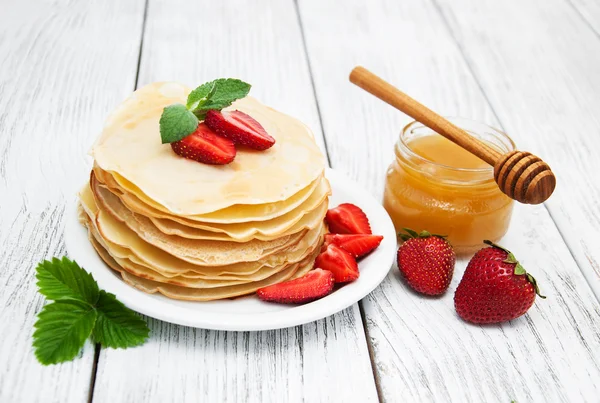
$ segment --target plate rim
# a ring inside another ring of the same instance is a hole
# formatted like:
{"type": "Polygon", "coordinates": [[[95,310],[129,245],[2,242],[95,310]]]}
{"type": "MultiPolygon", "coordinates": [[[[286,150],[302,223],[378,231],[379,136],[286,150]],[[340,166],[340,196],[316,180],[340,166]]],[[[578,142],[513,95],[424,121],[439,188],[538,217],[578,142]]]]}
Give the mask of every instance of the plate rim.
{"type": "MultiPolygon", "coordinates": [[[[386,277],[393,265],[396,247],[396,233],[391,219],[381,204],[364,188],[344,175],[328,167],[325,176],[330,182],[333,191],[337,186],[352,194],[352,200],[348,201],[363,207],[368,206],[368,210],[377,209],[377,226],[384,230],[379,232],[384,238],[379,248],[365,260],[378,256],[370,265],[380,265],[379,270],[373,269],[369,276],[361,276],[357,281],[343,286],[324,298],[302,305],[290,305],[277,310],[260,313],[252,313],[242,312],[238,314],[219,312],[204,312],[180,306],[170,305],[171,299],[161,295],[149,294],[136,289],[114,275],[93,249],[89,242],[85,228],[77,220],[77,199],[72,202],[67,211],[64,233],[66,248],[69,257],[77,261],[81,267],[92,273],[101,288],[116,295],[118,299],[131,309],[141,314],[170,323],[204,329],[227,331],[259,331],[286,328],[305,324],[328,317],[347,308],[361,300],[374,290],[386,277]],[[89,246],[88,251],[78,249],[82,235],[89,246]],[[224,315],[235,320],[224,320],[224,315]],[[90,248],[93,253],[89,254],[90,248]]],[[[191,304],[203,304],[199,301],[187,301],[191,304]]],[[[372,224],[376,221],[369,217],[372,224]]]]}

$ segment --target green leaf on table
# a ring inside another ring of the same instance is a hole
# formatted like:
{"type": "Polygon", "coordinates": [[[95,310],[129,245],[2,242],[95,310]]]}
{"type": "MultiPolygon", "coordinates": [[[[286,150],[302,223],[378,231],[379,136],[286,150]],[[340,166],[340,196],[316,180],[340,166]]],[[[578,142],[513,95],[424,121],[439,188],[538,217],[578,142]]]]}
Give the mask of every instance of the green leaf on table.
{"type": "Polygon", "coordinates": [[[34,326],[33,343],[35,354],[39,362],[46,365],[72,360],[79,352],[90,335],[105,347],[124,348],[143,344],[149,336],[149,329],[143,319],[116,299],[115,295],[100,290],[92,275],[88,273],[75,262],[64,257],[61,259],[53,258],[52,261],[44,261],[36,268],[39,290],[47,299],[56,301],[43,307],[34,326]]]}
{"type": "Polygon", "coordinates": [[[150,331],[145,322],[140,316],[116,299],[115,295],[104,291],[100,291],[100,296],[96,306],[98,313],[97,321],[93,331],[93,338],[105,347],[120,348],[124,348],[136,346],[143,344],[148,337],[150,331]]]}
{"type": "Polygon", "coordinates": [[[96,310],[87,303],[73,300],[60,300],[46,305],[38,315],[38,319],[34,325],[36,329],[33,335],[34,341],[35,355],[40,363],[47,365],[72,360],[80,351],[93,329],[96,322],[96,310]]]}
{"type": "Polygon", "coordinates": [[[37,266],[36,271],[37,284],[40,293],[50,300],[73,299],[84,301],[90,304],[95,304],[98,299],[99,289],[97,284],[92,275],[88,273],[84,270],[75,262],[63,256],[62,260],[55,258],[50,261],[46,260],[42,262],[37,266]]]}
{"type": "Polygon", "coordinates": [[[182,104],[175,104],[165,107],[164,109],[159,122],[161,138],[163,144],[170,143],[181,140],[196,130],[199,122],[197,117],[182,104]]]}

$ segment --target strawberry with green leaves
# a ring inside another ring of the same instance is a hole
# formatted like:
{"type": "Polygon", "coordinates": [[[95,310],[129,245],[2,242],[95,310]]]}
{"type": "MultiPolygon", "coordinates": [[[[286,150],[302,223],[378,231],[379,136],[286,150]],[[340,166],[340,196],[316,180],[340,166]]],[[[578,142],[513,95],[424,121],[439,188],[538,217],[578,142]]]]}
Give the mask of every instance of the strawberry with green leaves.
{"type": "Polygon", "coordinates": [[[218,165],[224,165],[233,161],[236,155],[235,145],[241,145],[258,150],[264,150],[274,145],[275,139],[268,135],[260,123],[248,115],[240,111],[220,112],[224,108],[229,106],[236,100],[246,97],[252,87],[248,83],[235,79],[218,79],[199,86],[188,95],[186,105],[176,104],[165,107],[159,122],[162,144],[170,143],[174,152],[182,157],[207,164],[218,165]]]}
{"type": "Polygon", "coordinates": [[[408,285],[417,292],[428,295],[439,295],[444,293],[448,288],[452,278],[456,257],[454,250],[449,243],[443,236],[433,235],[426,231],[419,233],[405,228],[406,234],[399,234],[403,242],[397,253],[397,261],[398,267],[408,285]]]}
{"type": "Polygon", "coordinates": [[[533,276],[527,272],[510,251],[487,240],[483,242],[491,246],[479,250],[470,261],[455,294],[454,300],[457,313],[462,319],[474,323],[483,324],[498,323],[514,319],[526,313],[534,303],[536,294],[545,299],[540,293],[537,283],[533,276]]]}

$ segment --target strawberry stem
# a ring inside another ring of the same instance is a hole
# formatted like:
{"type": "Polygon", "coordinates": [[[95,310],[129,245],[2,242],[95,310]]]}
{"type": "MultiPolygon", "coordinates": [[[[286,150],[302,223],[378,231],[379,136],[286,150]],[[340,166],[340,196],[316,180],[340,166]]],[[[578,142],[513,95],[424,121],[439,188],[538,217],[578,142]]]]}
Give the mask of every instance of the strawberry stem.
{"type": "Polygon", "coordinates": [[[415,231],[409,228],[403,228],[403,230],[407,233],[413,238],[418,238],[419,236],[419,234],[415,231]]]}
{"type": "Polygon", "coordinates": [[[502,250],[506,252],[508,253],[506,254],[511,254],[511,252],[507,249],[489,240],[484,240],[483,242],[486,244],[491,246],[502,250]]]}
{"type": "Polygon", "coordinates": [[[511,264],[515,264],[514,271],[514,275],[525,275],[527,279],[533,286],[536,294],[541,298],[545,299],[546,297],[541,294],[537,282],[533,276],[529,274],[516,258],[512,252],[505,248],[496,244],[489,240],[484,240],[484,243],[491,246],[502,250],[507,253],[507,257],[503,262],[511,264]]]}
{"type": "Polygon", "coordinates": [[[432,236],[441,238],[445,240],[446,240],[447,236],[443,235],[433,234],[426,230],[423,230],[419,233],[409,228],[403,228],[403,230],[408,234],[399,233],[398,236],[404,241],[414,238],[427,238],[432,237],[432,236]]]}
{"type": "Polygon", "coordinates": [[[526,277],[528,281],[532,284],[534,288],[536,293],[540,298],[545,299],[546,299],[546,296],[542,295],[540,292],[539,288],[535,279],[531,274],[527,273],[526,272],[526,277]]]}
{"type": "Polygon", "coordinates": [[[398,234],[398,235],[403,242],[404,242],[412,238],[410,235],[406,234],[403,234],[402,233],[398,234]]]}

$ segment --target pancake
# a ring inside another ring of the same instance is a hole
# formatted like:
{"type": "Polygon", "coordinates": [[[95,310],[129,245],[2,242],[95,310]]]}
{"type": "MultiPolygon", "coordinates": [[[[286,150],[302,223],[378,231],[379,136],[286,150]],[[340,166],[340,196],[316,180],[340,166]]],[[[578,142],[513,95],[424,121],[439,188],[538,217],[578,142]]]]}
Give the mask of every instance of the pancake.
{"type": "Polygon", "coordinates": [[[314,268],[314,263],[317,257],[320,252],[320,246],[315,253],[310,257],[306,260],[302,262],[301,263],[298,269],[293,275],[288,278],[288,280],[293,280],[302,277],[314,268]]]}
{"type": "MultiPolygon", "coordinates": [[[[323,176],[319,177],[308,186],[286,200],[268,204],[245,205],[239,204],[206,214],[186,216],[177,216],[171,214],[158,204],[150,200],[144,201],[134,193],[136,186],[121,186],[112,175],[119,176],[118,174],[106,172],[96,166],[92,169],[97,179],[119,197],[124,204],[131,210],[145,216],[175,220],[185,225],[194,226],[194,220],[204,223],[227,224],[254,221],[265,221],[273,219],[289,212],[296,208],[315,192],[318,185],[324,187],[323,176]]],[[[124,178],[118,182],[127,181],[124,178]]]]}
{"type": "Polygon", "coordinates": [[[180,224],[176,222],[171,222],[158,219],[150,219],[156,227],[163,233],[169,235],[173,235],[192,240],[201,239],[223,239],[239,242],[244,242],[250,239],[257,239],[267,241],[277,237],[293,235],[301,231],[312,229],[323,221],[327,211],[328,205],[328,200],[325,200],[314,210],[306,214],[297,222],[280,234],[268,236],[261,234],[256,234],[251,237],[237,238],[225,238],[222,236],[212,235],[215,233],[207,234],[206,231],[180,224]]]}
{"type": "Polygon", "coordinates": [[[313,229],[321,223],[326,213],[328,204],[327,200],[323,201],[317,208],[304,216],[284,232],[274,236],[269,236],[256,234],[242,238],[232,238],[224,234],[187,227],[171,221],[166,222],[153,220],[132,212],[125,207],[116,196],[106,189],[95,185],[92,190],[96,201],[102,208],[116,219],[124,223],[146,241],[157,246],[174,243],[180,244],[185,243],[191,247],[196,246],[197,241],[209,240],[216,241],[238,242],[243,243],[253,239],[267,241],[290,235],[294,235],[305,230],[313,229]]]}
{"type": "Polygon", "coordinates": [[[238,204],[247,205],[275,203],[286,200],[308,186],[324,172],[325,160],[309,129],[297,120],[263,105],[249,96],[237,101],[227,110],[239,110],[248,114],[258,121],[277,142],[270,149],[260,152],[240,147],[234,162],[219,166],[203,164],[175,155],[168,144],[160,144],[159,119],[163,108],[174,103],[185,103],[189,89],[177,83],[153,83],[139,89],[110,116],[100,137],[91,150],[95,163],[103,170],[117,173],[139,189],[139,193],[161,206],[174,215],[186,216],[210,213],[238,204]]]}
{"type": "Polygon", "coordinates": [[[114,252],[113,245],[109,245],[100,235],[90,222],[87,227],[90,235],[102,246],[119,265],[124,270],[138,277],[145,278],[150,280],[182,286],[196,288],[208,288],[215,287],[248,283],[254,281],[250,278],[242,279],[225,279],[216,277],[215,279],[193,278],[184,278],[180,276],[166,277],[157,272],[138,264],[124,256],[118,254],[114,252]]]}
{"type": "MultiPolygon", "coordinates": [[[[309,232],[297,244],[278,253],[257,261],[237,263],[225,266],[199,266],[179,259],[138,239],[131,240],[126,245],[117,243],[107,237],[102,235],[93,218],[89,217],[85,225],[112,256],[129,260],[167,278],[177,277],[211,279],[244,280],[249,278],[253,280],[265,277],[264,273],[275,273],[274,269],[284,264],[297,262],[305,258],[308,254],[321,245],[325,230],[324,226],[309,232]]],[[[124,237],[136,235],[127,232],[124,237]]]]}
{"type": "Polygon", "coordinates": [[[134,276],[124,270],[110,254],[90,235],[90,240],[93,246],[97,251],[99,255],[106,263],[110,267],[114,270],[120,273],[124,281],[134,287],[142,291],[149,293],[160,293],[170,298],[182,300],[197,301],[207,301],[228,298],[250,294],[263,287],[285,281],[291,278],[297,273],[307,273],[312,267],[316,257],[316,253],[311,256],[302,262],[294,264],[279,273],[261,281],[252,283],[206,289],[198,289],[182,287],[174,285],[164,284],[134,276]]]}
{"type": "Polygon", "coordinates": [[[260,267],[257,271],[247,276],[232,279],[225,276],[217,276],[208,279],[200,277],[172,276],[166,276],[156,271],[141,263],[135,255],[126,253],[122,254],[116,251],[113,245],[103,240],[93,225],[90,222],[87,227],[91,234],[123,269],[129,273],[139,277],[158,282],[192,288],[210,288],[249,283],[259,281],[269,277],[283,270],[289,266],[303,260],[311,254],[317,247],[316,243],[309,249],[296,254],[282,264],[274,267],[264,266],[260,267]]]}
{"type": "MultiPolygon", "coordinates": [[[[185,261],[198,265],[206,265],[204,258],[203,247],[207,241],[202,240],[182,238],[174,235],[166,235],[155,228],[147,218],[133,214],[125,217],[113,215],[113,212],[109,209],[104,209],[105,205],[96,213],[95,221],[102,236],[117,244],[127,246],[148,244],[146,248],[154,247],[185,261]]],[[[322,218],[316,221],[316,227],[309,231],[309,233],[320,232],[322,226],[322,218]]],[[[321,218],[324,214],[319,213],[321,218]]],[[[243,247],[244,243],[239,244],[243,247]]],[[[230,250],[228,253],[234,252],[230,250]]]]}
{"type": "Polygon", "coordinates": [[[164,107],[175,104],[185,104],[189,89],[178,83],[154,83],[137,90],[108,117],[102,133],[90,151],[94,161],[89,181],[79,194],[78,219],[87,229],[89,239],[101,258],[128,284],[147,293],[159,293],[169,298],[193,301],[208,301],[250,294],[263,287],[305,275],[313,266],[327,232],[325,219],[331,188],[324,175],[325,159],[308,128],[297,120],[263,105],[249,96],[236,101],[227,110],[245,112],[260,123],[276,141],[270,149],[259,151],[238,145],[236,159],[228,165],[208,165],[184,158],[174,153],[169,144],[162,144],[159,123],[164,107]]]}
{"type": "MultiPolygon", "coordinates": [[[[274,256],[275,252],[269,253],[268,251],[261,257],[248,260],[248,255],[238,251],[231,250],[222,252],[218,255],[208,252],[206,248],[202,249],[185,245],[168,243],[160,244],[161,247],[157,247],[152,244],[145,241],[123,223],[116,220],[113,217],[101,210],[97,215],[95,223],[102,237],[118,245],[130,248],[133,251],[137,251],[136,255],[147,257],[152,260],[158,260],[165,261],[170,256],[197,266],[223,266],[226,264],[213,264],[218,258],[218,263],[228,262],[227,265],[242,262],[248,262],[265,261],[261,259],[272,256],[277,265],[281,258],[279,254],[274,256]],[[223,255],[235,255],[240,256],[237,258],[228,258],[223,255]]],[[[200,244],[213,241],[195,241],[200,244]]],[[[320,229],[315,229],[313,233],[318,233],[320,229]]]]}
{"type": "MultiPolygon", "coordinates": [[[[240,262],[250,262],[257,261],[282,250],[298,242],[304,234],[299,233],[292,236],[286,236],[270,241],[253,240],[245,243],[210,241],[197,241],[192,245],[187,245],[196,257],[191,263],[202,265],[222,266],[240,262]]],[[[80,200],[84,209],[94,215],[96,223],[102,223],[99,229],[105,228],[108,235],[113,234],[113,243],[128,245],[129,239],[136,240],[137,235],[133,237],[126,235],[132,232],[125,224],[115,219],[109,214],[98,209],[88,185],[85,185],[80,194],[80,200]]],[[[101,232],[104,238],[107,235],[101,232]]],[[[185,248],[186,245],[180,246],[185,248]]]]}
{"type": "MultiPolygon", "coordinates": [[[[318,191],[313,192],[305,202],[295,210],[269,221],[249,222],[234,224],[205,224],[198,222],[192,222],[176,218],[168,219],[149,217],[153,224],[163,233],[182,236],[187,238],[200,239],[225,240],[243,242],[254,238],[264,240],[270,240],[283,235],[289,235],[305,229],[310,229],[316,215],[309,216],[314,210],[321,206],[329,195],[330,189],[327,179],[323,179],[318,186],[318,191]]],[[[116,194],[100,184],[94,172],[90,178],[90,185],[95,196],[113,215],[122,221],[126,220],[125,216],[141,216],[128,208],[116,194]]]]}

